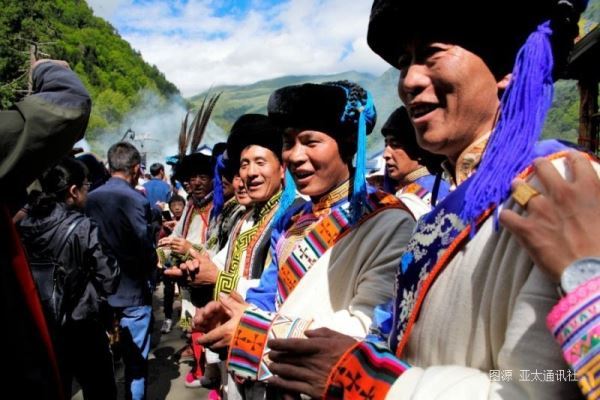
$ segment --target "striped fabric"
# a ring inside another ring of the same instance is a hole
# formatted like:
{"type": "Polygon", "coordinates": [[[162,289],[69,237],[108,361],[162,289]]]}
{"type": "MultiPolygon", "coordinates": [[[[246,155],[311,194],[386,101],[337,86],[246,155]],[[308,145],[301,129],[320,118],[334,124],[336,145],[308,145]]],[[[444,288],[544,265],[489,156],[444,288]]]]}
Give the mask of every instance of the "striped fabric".
{"type": "Polygon", "coordinates": [[[230,349],[230,353],[228,359],[228,369],[233,372],[238,378],[256,380],[262,359],[263,352],[266,346],[268,336],[268,332],[272,322],[273,314],[260,310],[254,306],[250,306],[244,313],[236,330],[230,349]]]}
{"type": "Polygon", "coordinates": [[[547,318],[547,325],[562,348],[564,358],[574,371],[583,394],[589,399],[600,399],[600,276],[578,287],[574,292],[570,293],[555,306],[547,318]]]}
{"type": "Polygon", "coordinates": [[[403,372],[410,368],[409,364],[399,359],[385,346],[365,341],[359,342],[345,353],[334,366],[330,372],[323,399],[370,399],[375,400],[384,399],[393,384],[403,372]]]}
{"type": "MultiPolygon", "coordinates": [[[[289,257],[279,259],[284,261],[279,265],[278,282],[276,301],[278,307],[283,303],[302,278],[321,256],[341,238],[351,230],[352,226],[349,221],[350,217],[350,203],[346,202],[340,206],[332,209],[330,213],[313,226],[303,239],[297,242],[289,257]]],[[[380,211],[390,208],[398,208],[403,207],[394,196],[383,192],[377,191],[368,195],[366,204],[363,211],[363,215],[357,226],[380,211]]],[[[302,216],[297,221],[302,222],[302,216]]],[[[294,229],[293,225],[290,230],[294,229]]]]}

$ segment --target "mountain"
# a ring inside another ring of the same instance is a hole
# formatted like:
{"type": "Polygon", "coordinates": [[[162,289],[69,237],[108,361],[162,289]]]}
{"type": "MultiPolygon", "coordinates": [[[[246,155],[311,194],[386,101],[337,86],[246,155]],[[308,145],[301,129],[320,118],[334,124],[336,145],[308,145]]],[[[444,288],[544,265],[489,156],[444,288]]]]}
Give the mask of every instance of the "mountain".
{"type": "Polygon", "coordinates": [[[146,63],[138,52],[122,39],[111,25],[101,18],[94,16],[89,6],[82,0],[0,0],[0,83],[0,106],[6,108],[21,97],[27,88],[27,70],[29,66],[29,52],[31,44],[36,46],[38,58],[65,59],[79,76],[91,94],[93,105],[87,137],[91,141],[100,140],[105,133],[110,132],[119,137],[123,134],[121,123],[150,94],[164,100],[173,97],[180,97],[178,89],[154,66],[146,63]]]}
{"type": "MultiPolygon", "coordinates": [[[[284,86],[297,85],[310,82],[316,83],[345,80],[356,82],[369,91],[373,96],[378,114],[377,124],[374,131],[369,137],[369,152],[377,151],[382,145],[383,139],[379,133],[381,127],[387,117],[400,102],[397,96],[396,86],[398,77],[398,70],[390,69],[379,77],[369,74],[352,71],[332,75],[298,76],[286,76],[278,78],[260,81],[250,85],[240,86],[220,86],[211,88],[209,92],[224,92],[213,112],[213,121],[227,132],[238,117],[247,113],[266,113],[267,100],[273,91],[284,86]]],[[[203,92],[189,99],[194,107],[198,107],[207,93],[203,92]]]]}

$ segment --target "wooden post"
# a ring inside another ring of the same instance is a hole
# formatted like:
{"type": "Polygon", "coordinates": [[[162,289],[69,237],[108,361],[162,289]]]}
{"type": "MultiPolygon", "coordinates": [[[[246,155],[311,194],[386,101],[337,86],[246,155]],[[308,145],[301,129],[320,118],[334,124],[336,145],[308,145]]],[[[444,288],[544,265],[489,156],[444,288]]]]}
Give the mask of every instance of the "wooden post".
{"type": "Polygon", "coordinates": [[[33,66],[37,59],[37,45],[33,44],[30,45],[29,56],[30,61],[29,63],[28,84],[28,93],[26,94],[30,95],[33,91],[33,83],[32,76],[33,66]]]}
{"type": "Polygon", "coordinates": [[[598,88],[599,82],[595,79],[583,79],[578,82],[580,97],[580,109],[579,132],[578,144],[582,146],[597,155],[598,147],[599,126],[598,101],[598,88]]]}

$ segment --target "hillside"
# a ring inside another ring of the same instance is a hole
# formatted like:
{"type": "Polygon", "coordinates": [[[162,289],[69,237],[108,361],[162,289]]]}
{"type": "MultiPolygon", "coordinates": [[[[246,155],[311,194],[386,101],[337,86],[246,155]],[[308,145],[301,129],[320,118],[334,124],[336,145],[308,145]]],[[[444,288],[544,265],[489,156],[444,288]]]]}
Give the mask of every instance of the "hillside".
{"type": "MultiPolygon", "coordinates": [[[[395,90],[398,75],[397,71],[391,69],[379,77],[354,71],[331,75],[305,76],[288,76],[267,80],[244,86],[223,86],[210,88],[211,92],[223,91],[223,94],[213,113],[213,121],[227,132],[235,120],[241,115],[247,113],[266,113],[266,109],[268,98],[273,91],[283,86],[303,84],[309,82],[316,83],[330,81],[348,80],[356,82],[371,92],[374,98],[379,117],[374,133],[378,133],[387,116],[400,104],[395,90]]],[[[370,151],[376,151],[381,143],[381,134],[372,134],[369,138],[369,147],[370,151]]],[[[201,93],[189,99],[192,104],[196,107],[201,103],[205,93],[201,93]]]]}
{"type": "Polygon", "coordinates": [[[77,72],[92,96],[93,106],[87,137],[93,142],[101,140],[106,132],[114,132],[115,136],[121,136],[121,124],[127,115],[135,109],[149,93],[163,100],[180,94],[178,90],[155,66],[147,64],[142,58],[116,31],[108,22],[93,15],[89,6],[82,0],[0,0],[0,83],[0,105],[4,108],[9,106],[22,95],[27,88],[27,69],[29,65],[29,50],[31,44],[37,43],[38,57],[63,59],[69,62],[73,70],[77,72]]]}

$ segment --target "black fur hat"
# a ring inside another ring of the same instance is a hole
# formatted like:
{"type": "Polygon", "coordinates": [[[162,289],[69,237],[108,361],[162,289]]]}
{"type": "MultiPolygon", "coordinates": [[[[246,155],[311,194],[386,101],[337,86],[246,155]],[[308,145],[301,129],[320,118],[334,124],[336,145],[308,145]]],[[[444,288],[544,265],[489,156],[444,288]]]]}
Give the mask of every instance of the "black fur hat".
{"type": "MultiPolygon", "coordinates": [[[[292,127],[299,129],[309,129],[316,130],[336,136],[356,135],[360,111],[352,108],[364,106],[368,93],[360,86],[347,81],[318,84],[307,83],[302,85],[288,86],[277,90],[271,94],[268,103],[268,116],[276,124],[284,128],[292,127]]],[[[372,118],[367,119],[367,134],[371,133],[376,121],[375,112],[372,118]]]]}
{"type": "Polygon", "coordinates": [[[441,163],[445,160],[445,156],[436,155],[425,150],[420,147],[417,142],[415,130],[411,122],[407,111],[405,107],[401,106],[392,112],[381,129],[381,132],[384,137],[388,136],[392,136],[396,139],[400,146],[412,160],[418,160],[420,164],[426,166],[430,172],[439,172],[441,169],[441,163]]]}
{"type": "Polygon", "coordinates": [[[214,176],[214,169],[212,157],[201,153],[194,153],[185,156],[181,162],[176,166],[175,179],[179,180],[180,182],[187,181],[193,176],[198,174],[205,175],[212,177],[214,176]]]}
{"type": "Polygon", "coordinates": [[[278,128],[272,124],[267,115],[257,114],[245,114],[238,118],[232,126],[227,142],[227,153],[229,161],[233,169],[239,169],[239,165],[241,153],[245,148],[251,145],[257,145],[271,150],[281,162],[282,144],[282,134],[278,128]]]}
{"type": "MultiPolygon", "coordinates": [[[[375,0],[372,7],[368,30],[367,41],[372,50],[394,67],[400,68],[400,59],[406,50],[405,46],[413,38],[457,44],[480,56],[497,77],[503,76],[511,71],[518,51],[530,33],[544,20],[553,19],[554,26],[561,23],[561,29],[576,30],[576,22],[587,1],[581,0],[531,0],[523,1],[511,0],[495,3],[490,3],[478,0],[438,1],[419,1],[375,0]]],[[[562,50],[563,45],[554,43],[555,53],[562,50]]],[[[555,60],[565,59],[566,54],[555,54],[555,60]]],[[[572,42],[575,32],[570,32],[572,42]]]]}

